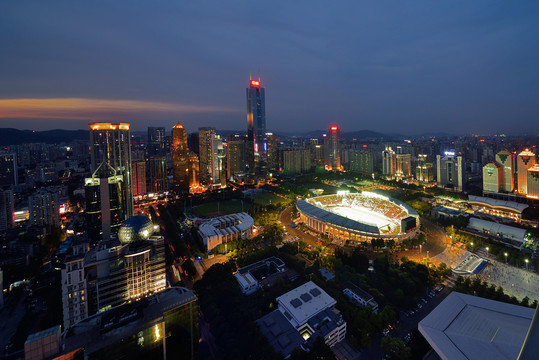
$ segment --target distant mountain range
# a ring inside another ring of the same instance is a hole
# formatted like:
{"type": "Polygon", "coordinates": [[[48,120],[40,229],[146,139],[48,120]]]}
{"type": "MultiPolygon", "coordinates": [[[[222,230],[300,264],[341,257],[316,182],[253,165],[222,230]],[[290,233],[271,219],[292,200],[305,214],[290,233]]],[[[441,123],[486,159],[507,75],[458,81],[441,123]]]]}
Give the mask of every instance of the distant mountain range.
{"type": "Polygon", "coordinates": [[[11,145],[18,145],[28,143],[46,143],[50,144],[69,143],[75,140],[89,140],[89,131],[85,130],[62,130],[60,129],[43,131],[21,130],[10,128],[0,128],[0,145],[4,146],[11,145]]]}

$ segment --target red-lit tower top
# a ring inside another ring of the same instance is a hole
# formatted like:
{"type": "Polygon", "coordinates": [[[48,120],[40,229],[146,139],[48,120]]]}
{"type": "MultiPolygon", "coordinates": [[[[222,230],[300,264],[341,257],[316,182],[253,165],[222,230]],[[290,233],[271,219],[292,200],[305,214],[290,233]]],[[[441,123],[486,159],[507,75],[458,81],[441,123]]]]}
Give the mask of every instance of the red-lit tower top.
{"type": "Polygon", "coordinates": [[[251,80],[250,83],[251,86],[256,87],[260,87],[260,80],[251,80]]]}

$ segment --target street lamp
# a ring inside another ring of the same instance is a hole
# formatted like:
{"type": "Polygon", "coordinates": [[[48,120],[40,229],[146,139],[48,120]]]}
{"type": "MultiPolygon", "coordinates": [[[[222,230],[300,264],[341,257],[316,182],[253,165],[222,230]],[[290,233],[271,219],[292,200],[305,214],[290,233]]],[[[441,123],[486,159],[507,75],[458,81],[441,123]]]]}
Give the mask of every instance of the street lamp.
{"type": "Polygon", "coordinates": [[[489,254],[489,248],[487,245],[486,249],[487,253],[487,258],[489,254]]]}
{"type": "Polygon", "coordinates": [[[422,251],[422,245],[421,244],[419,245],[420,249],[420,254],[422,251]]]}
{"type": "Polygon", "coordinates": [[[529,270],[528,266],[529,260],[527,259],[525,259],[526,266],[527,270],[529,270]]]}
{"type": "Polygon", "coordinates": [[[507,265],[507,261],[508,253],[505,252],[504,254],[506,262],[507,265]]]}

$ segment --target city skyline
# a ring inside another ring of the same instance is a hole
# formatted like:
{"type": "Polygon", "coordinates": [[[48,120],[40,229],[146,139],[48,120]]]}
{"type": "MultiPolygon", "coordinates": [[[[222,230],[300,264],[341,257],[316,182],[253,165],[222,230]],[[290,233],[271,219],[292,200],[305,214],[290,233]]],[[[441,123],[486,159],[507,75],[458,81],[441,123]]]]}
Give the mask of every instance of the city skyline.
{"type": "Polygon", "coordinates": [[[300,131],[308,124],[312,129],[325,129],[329,123],[338,123],[344,132],[366,129],[411,135],[436,132],[457,133],[476,133],[537,134],[538,90],[534,85],[539,77],[535,64],[539,58],[533,35],[539,31],[538,5],[530,1],[513,4],[482,2],[451,4],[352,4],[327,7],[291,4],[281,7],[234,4],[224,10],[212,5],[172,4],[126,6],[120,2],[108,8],[101,4],[77,6],[60,0],[45,5],[35,1],[31,8],[14,2],[0,5],[0,31],[11,36],[1,45],[10,56],[0,59],[4,79],[0,87],[0,126],[39,130],[59,128],[84,129],[89,122],[129,122],[136,132],[150,126],[169,126],[179,121],[188,129],[196,129],[201,124],[219,129],[243,129],[245,121],[244,89],[249,75],[260,77],[268,90],[267,131],[300,131]]]}

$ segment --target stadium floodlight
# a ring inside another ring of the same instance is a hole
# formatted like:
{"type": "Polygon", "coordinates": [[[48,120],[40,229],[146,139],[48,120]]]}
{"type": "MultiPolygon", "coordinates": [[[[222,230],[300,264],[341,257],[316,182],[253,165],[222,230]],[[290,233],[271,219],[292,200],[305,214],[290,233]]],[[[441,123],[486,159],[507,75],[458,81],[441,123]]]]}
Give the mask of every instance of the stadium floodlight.
{"type": "Polygon", "coordinates": [[[337,195],[341,195],[340,196],[349,194],[351,192],[348,190],[339,190],[338,192],[337,190],[337,195]]]}

